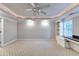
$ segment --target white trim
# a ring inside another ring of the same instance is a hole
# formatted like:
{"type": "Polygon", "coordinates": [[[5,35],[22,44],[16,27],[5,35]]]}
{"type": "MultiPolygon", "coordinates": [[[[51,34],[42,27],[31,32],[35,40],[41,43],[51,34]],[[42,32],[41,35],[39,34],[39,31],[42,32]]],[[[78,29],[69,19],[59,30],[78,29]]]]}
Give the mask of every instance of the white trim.
{"type": "Polygon", "coordinates": [[[2,19],[7,20],[12,22],[16,22],[17,24],[17,20],[13,18],[12,18],[9,16],[1,15],[0,13],[0,16],[2,19]]]}
{"type": "Polygon", "coordinates": [[[17,20],[15,20],[12,18],[7,17],[3,16],[1,16],[5,19],[4,20],[12,21],[10,22],[16,22],[17,24],[17,20]]]}
{"type": "Polygon", "coordinates": [[[41,41],[52,40],[50,39],[16,39],[19,41],[26,40],[24,41],[32,40],[30,41],[35,40],[37,41],[37,40],[41,41]]]}
{"type": "Polygon", "coordinates": [[[2,48],[3,47],[16,41],[18,40],[16,39],[14,39],[4,44],[3,44],[2,48]]]}
{"type": "MultiPolygon", "coordinates": [[[[7,12],[8,12],[18,18],[24,18],[22,19],[29,18],[41,18],[41,17],[29,16],[31,17],[27,16],[23,16],[19,15],[12,11],[8,8],[2,4],[0,4],[1,9],[7,12]]],[[[67,7],[61,12],[55,16],[48,17],[51,18],[59,17],[65,14],[66,13],[67,13],[72,10],[79,5],[79,4],[74,3],[72,4],[71,4],[67,7]]],[[[46,17],[45,16],[45,18],[46,18],[46,17]]]]}

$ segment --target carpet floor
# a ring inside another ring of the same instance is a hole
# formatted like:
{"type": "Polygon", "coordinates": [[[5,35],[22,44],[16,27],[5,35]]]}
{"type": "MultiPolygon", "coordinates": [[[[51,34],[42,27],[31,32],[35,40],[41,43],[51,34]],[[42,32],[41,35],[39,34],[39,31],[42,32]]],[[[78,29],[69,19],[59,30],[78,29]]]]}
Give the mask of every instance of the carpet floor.
{"type": "Polygon", "coordinates": [[[47,41],[43,40],[45,41],[39,40],[41,41],[37,40],[25,40],[27,41],[23,40],[25,41],[17,41],[2,48],[0,46],[0,56],[79,56],[79,53],[76,52],[70,49],[67,49],[62,47],[55,42],[57,41],[51,40],[52,41],[48,40],[50,41],[46,40],[47,41]]]}

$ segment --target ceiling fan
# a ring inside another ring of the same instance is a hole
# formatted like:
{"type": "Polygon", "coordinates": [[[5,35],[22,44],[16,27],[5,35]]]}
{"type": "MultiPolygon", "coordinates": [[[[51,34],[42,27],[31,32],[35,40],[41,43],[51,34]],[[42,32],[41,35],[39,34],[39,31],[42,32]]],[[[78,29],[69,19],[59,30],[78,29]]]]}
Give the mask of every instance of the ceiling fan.
{"type": "Polygon", "coordinates": [[[33,15],[35,16],[36,15],[40,15],[41,14],[46,15],[47,14],[43,9],[51,7],[50,6],[50,4],[48,4],[40,6],[40,3],[31,3],[29,4],[33,7],[30,9],[26,9],[26,11],[33,11],[33,15]]]}

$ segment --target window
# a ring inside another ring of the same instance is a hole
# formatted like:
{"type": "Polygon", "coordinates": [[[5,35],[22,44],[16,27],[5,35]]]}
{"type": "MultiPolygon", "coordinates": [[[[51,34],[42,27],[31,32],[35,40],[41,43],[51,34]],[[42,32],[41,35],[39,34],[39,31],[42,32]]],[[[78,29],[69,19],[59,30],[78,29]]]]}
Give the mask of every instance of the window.
{"type": "Polygon", "coordinates": [[[64,21],[64,36],[68,37],[72,37],[72,20],[66,20],[68,21],[64,21]]]}
{"type": "Polygon", "coordinates": [[[60,31],[60,36],[71,37],[72,37],[72,20],[64,20],[66,21],[61,21],[59,27],[60,28],[59,31],[60,29],[59,33],[60,31]]]}

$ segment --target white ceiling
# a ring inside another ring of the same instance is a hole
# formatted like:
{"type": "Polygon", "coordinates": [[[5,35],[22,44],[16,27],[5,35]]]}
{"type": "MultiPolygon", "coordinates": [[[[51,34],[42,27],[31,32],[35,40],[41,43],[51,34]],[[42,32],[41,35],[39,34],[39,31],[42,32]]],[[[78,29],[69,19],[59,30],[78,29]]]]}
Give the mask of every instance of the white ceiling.
{"type": "MultiPolygon", "coordinates": [[[[12,11],[19,15],[24,16],[32,16],[32,13],[34,12],[30,11],[27,11],[25,10],[33,7],[28,3],[3,3],[3,5],[10,9],[12,11]]],[[[67,7],[71,4],[67,3],[40,3],[40,7],[41,6],[45,5],[50,4],[50,7],[49,8],[41,9],[43,10],[48,14],[46,15],[42,15],[45,16],[54,16],[61,12],[67,7]]],[[[40,16],[41,16],[41,15],[40,14],[40,16]]]]}

